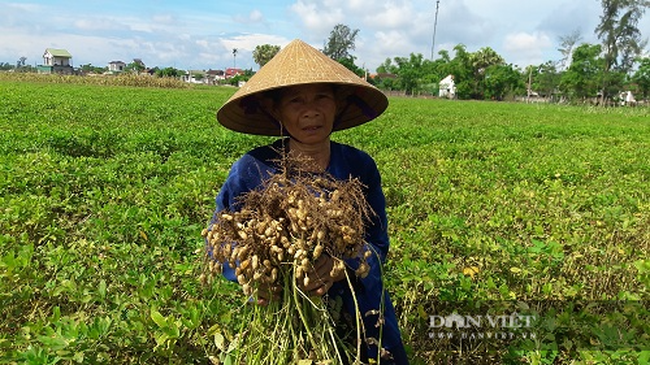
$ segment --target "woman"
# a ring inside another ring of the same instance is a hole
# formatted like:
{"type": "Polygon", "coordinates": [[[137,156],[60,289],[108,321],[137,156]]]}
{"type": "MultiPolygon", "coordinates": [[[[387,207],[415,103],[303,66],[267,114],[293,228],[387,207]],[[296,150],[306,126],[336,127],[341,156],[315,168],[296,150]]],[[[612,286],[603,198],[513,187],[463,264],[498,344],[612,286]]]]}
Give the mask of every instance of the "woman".
{"type": "MultiPolygon", "coordinates": [[[[229,129],[244,133],[285,137],[268,146],[261,147],[249,152],[236,162],[216,199],[216,208],[213,223],[221,210],[237,210],[237,197],[260,186],[269,175],[278,172],[278,161],[282,151],[290,155],[310,157],[315,163],[311,168],[342,180],[357,178],[364,184],[366,197],[375,214],[367,229],[366,240],[378,254],[369,258],[370,270],[368,277],[355,279],[353,284],[360,312],[363,317],[366,338],[382,341],[367,340],[364,353],[371,360],[381,353],[382,363],[408,364],[393,307],[382,283],[381,266],[385,260],[389,245],[385,204],[379,173],[373,159],[363,151],[330,140],[331,132],[353,127],[374,119],[387,108],[388,102],[384,94],[341,65],[300,40],[294,40],[263,67],[221,107],[217,114],[218,121],[229,129]],[[385,310],[381,316],[380,308],[385,310]]],[[[316,263],[304,290],[318,296],[341,297],[346,313],[355,313],[355,304],[344,274],[330,277],[333,262],[330,256],[323,255],[316,263]]],[[[258,292],[258,303],[263,305],[272,300],[278,288],[258,292]]],[[[234,271],[225,264],[223,276],[236,282],[234,271]]],[[[356,269],[359,260],[351,259],[345,262],[352,269],[356,269]]]]}

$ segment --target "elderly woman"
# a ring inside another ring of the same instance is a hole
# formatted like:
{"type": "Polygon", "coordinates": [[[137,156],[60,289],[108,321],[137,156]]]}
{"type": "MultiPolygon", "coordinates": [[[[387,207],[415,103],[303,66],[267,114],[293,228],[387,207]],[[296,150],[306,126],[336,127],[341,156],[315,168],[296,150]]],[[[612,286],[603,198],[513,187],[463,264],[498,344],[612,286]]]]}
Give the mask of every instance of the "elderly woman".
{"type": "MultiPolygon", "coordinates": [[[[329,140],[332,132],[357,126],[375,118],[387,108],[388,101],[384,94],[341,65],[300,40],[294,40],[263,67],[223,105],[217,114],[218,121],[227,128],[242,133],[285,137],[268,146],[261,147],[248,152],[234,164],[216,199],[216,209],[213,221],[217,219],[218,213],[224,210],[237,210],[237,197],[258,188],[269,175],[278,172],[281,153],[298,156],[309,156],[316,164],[312,168],[341,180],[357,178],[364,184],[366,199],[374,212],[372,220],[366,228],[366,241],[378,254],[369,258],[370,272],[366,277],[354,279],[353,288],[364,324],[366,338],[381,339],[381,349],[377,348],[377,341],[366,341],[364,351],[368,359],[376,359],[381,353],[382,363],[408,364],[393,306],[382,284],[381,269],[389,249],[384,195],[382,191],[380,175],[373,159],[363,151],[329,140]]],[[[352,292],[343,274],[332,278],[330,274],[333,263],[331,256],[322,255],[315,264],[305,291],[317,296],[341,297],[346,313],[355,313],[355,305],[352,292]]],[[[258,303],[263,305],[274,298],[274,288],[258,291],[258,303]]],[[[234,271],[225,264],[223,276],[236,282],[234,271]]],[[[359,263],[351,258],[345,262],[352,268],[359,263]]]]}

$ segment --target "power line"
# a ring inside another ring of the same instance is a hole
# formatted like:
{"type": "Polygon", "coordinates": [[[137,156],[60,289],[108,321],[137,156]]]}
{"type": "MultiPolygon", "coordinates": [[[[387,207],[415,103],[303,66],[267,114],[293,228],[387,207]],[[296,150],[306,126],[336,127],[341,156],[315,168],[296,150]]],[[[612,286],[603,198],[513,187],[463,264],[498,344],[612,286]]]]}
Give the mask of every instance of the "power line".
{"type": "Polygon", "coordinates": [[[432,39],[431,58],[432,62],[433,61],[434,55],[435,43],[437,27],[438,14],[439,10],[439,5],[440,1],[438,0],[436,2],[436,7],[434,23],[434,27],[432,39]]]}

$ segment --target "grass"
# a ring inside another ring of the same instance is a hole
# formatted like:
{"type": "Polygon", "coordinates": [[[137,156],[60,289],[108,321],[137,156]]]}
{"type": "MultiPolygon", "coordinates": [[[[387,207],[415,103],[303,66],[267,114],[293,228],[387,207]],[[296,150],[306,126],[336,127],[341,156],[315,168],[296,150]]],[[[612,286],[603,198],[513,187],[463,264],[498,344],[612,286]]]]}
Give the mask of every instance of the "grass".
{"type": "MultiPolygon", "coordinates": [[[[650,214],[649,183],[650,117],[648,109],[601,108],[392,98],[388,111],[373,123],[334,134],[333,139],[368,151],[378,162],[388,205],[391,245],[386,272],[387,285],[397,309],[404,338],[413,363],[451,362],[464,363],[647,363],[650,349],[647,302],[650,279],[650,214]],[[538,315],[531,330],[537,337],[477,342],[463,350],[456,341],[430,339],[432,315],[469,314],[478,309],[510,314],[512,303],[518,303],[517,312],[538,315]]],[[[0,84],[0,306],[0,363],[205,363],[218,360],[235,347],[233,336],[246,322],[238,286],[221,280],[207,288],[198,283],[200,256],[194,252],[204,246],[200,234],[212,214],[214,198],[231,165],[242,153],[273,139],[235,134],[220,127],[213,116],[235,89],[201,87],[177,89],[1,79],[0,84]]]]}

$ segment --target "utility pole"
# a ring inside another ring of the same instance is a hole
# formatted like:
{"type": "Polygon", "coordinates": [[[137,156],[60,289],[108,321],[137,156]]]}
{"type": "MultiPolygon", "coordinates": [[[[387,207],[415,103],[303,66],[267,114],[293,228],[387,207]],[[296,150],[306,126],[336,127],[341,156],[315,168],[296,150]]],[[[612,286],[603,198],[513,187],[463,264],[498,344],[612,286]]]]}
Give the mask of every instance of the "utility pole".
{"type": "Polygon", "coordinates": [[[435,42],[437,27],[437,22],[439,9],[439,5],[440,1],[438,0],[436,2],[436,8],[434,22],[434,27],[432,39],[431,57],[431,61],[433,61],[434,57],[435,42]]]}
{"type": "Polygon", "coordinates": [[[236,56],[238,51],[237,48],[234,48],[233,51],[234,65],[235,70],[236,68],[236,56]]]}

